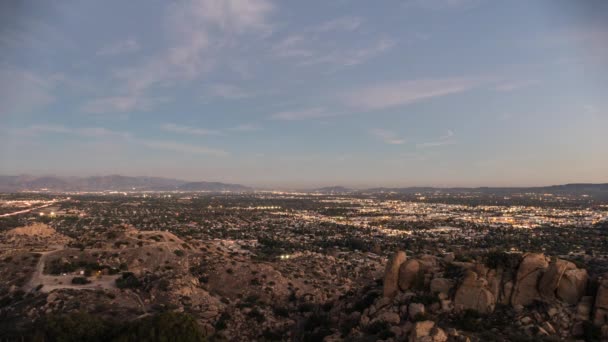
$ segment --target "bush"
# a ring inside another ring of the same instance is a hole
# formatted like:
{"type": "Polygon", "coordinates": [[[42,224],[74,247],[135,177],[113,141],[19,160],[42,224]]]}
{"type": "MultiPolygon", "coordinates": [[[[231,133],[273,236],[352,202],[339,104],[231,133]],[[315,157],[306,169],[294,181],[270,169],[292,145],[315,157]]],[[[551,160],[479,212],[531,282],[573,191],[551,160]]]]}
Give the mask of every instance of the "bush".
{"type": "Polygon", "coordinates": [[[95,342],[108,340],[109,328],[107,324],[98,318],[86,313],[72,313],[60,315],[48,315],[43,329],[46,340],[53,341],[69,342],[88,341],[95,342]]]}
{"type": "Polygon", "coordinates": [[[92,282],[85,277],[74,277],[71,282],[72,284],[79,285],[83,285],[91,283],[92,282]]]}
{"type": "Polygon", "coordinates": [[[166,312],[127,323],[108,322],[86,313],[75,313],[56,315],[48,315],[46,319],[38,329],[36,336],[39,340],[63,342],[81,341],[94,342],[110,341],[115,342],[134,342],[139,341],[162,342],[168,341],[183,342],[196,342],[207,341],[194,319],[185,313],[166,312]]]}
{"type": "Polygon", "coordinates": [[[130,288],[137,288],[141,286],[141,283],[133,273],[129,272],[124,272],[120,278],[116,279],[116,286],[121,289],[130,288]]]}
{"type": "Polygon", "coordinates": [[[113,339],[116,342],[160,341],[198,342],[206,340],[201,330],[195,320],[190,316],[184,313],[167,312],[130,323],[127,328],[122,331],[119,336],[113,339]]]}
{"type": "Polygon", "coordinates": [[[515,269],[519,265],[520,261],[520,256],[516,254],[512,254],[501,251],[493,251],[486,254],[485,265],[488,267],[494,269],[500,268],[507,269],[515,269]]]}

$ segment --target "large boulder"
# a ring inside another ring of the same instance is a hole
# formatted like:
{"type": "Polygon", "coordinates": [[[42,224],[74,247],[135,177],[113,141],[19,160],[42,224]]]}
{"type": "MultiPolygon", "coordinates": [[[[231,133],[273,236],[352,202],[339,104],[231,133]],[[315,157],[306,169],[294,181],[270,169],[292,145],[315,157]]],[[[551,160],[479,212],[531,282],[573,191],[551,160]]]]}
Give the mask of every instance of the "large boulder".
{"type": "Polygon", "coordinates": [[[467,271],[464,280],[456,292],[454,300],[454,305],[456,310],[461,311],[469,309],[477,311],[484,314],[490,313],[494,311],[496,300],[492,292],[487,289],[487,281],[483,278],[478,277],[477,273],[471,271],[467,271]]]}
{"type": "Polygon", "coordinates": [[[424,315],[425,313],[425,308],[424,304],[418,303],[410,303],[408,307],[408,314],[411,319],[414,320],[416,319],[418,315],[424,315]]]}
{"type": "Polygon", "coordinates": [[[576,319],[580,321],[585,321],[590,320],[593,303],[594,298],[591,296],[584,296],[586,297],[582,297],[576,308],[576,319]]]}
{"type": "Polygon", "coordinates": [[[399,278],[398,283],[399,287],[403,292],[413,287],[416,282],[420,269],[420,263],[414,259],[410,259],[405,262],[400,266],[399,271],[399,278]]]}
{"type": "Polygon", "coordinates": [[[542,299],[548,301],[559,299],[569,304],[573,305],[577,303],[584,294],[586,288],[588,276],[586,270],[577,268],[572,262],[560,259],[554,259],[540,279],[538,286],[539,293],[542,299]]]}
{"type": "Polygon", "coordinates": [[[430,321],[423,321],[415,323],[410,334],[409,338],[409,342],[446,342],[448,339],[448,337],[444,330],[435,325],[435,322],[428,320],[430,321]]]}
{"type": "Polygon", "coordinates": [[[384,296],[389,297],[393,297],[397,294],[399,290],[398,286],[399,274],[400,266],[405,262],[407,258],[405,252],[401,251],[398,251],[390,258],[387,264],[385,271],[383,286],[384,286],[383,291],[384,296]]]}
{"type": "Polygon", "coordinates": [[[423,338],[430,336],[432,330],[435,326],[435,322],[428,320],[424,321],[416,322],[412,329],[411,333],[409,337],[409,342],[417,342],[423,340],[423,338]]]}
{"type": "Polygon", "coordinates": [[[547,259],[542,253],[529,253],[525,254],[517,272],[515,284],[511,300],[512,306],[521,305],[525,306],[531,304],[536,300],[542,299],[537,288],[538,283],[540,278],[543,274],[545,269],[549,266],[547,259]]]}
{"type": "Polygon", "coordinates": [[[608,323],[608,274],[605,274],[599,281],[595,304],[594,325],[600,326],[608,323]]]}
{"type": "Polygon", "coordinates": [[[453,286],[453,281],[449,279],[443,278],[433,278],[430,284],[430,287],[431,293],[440,293],[449,294],[450,291],[453,286]]]}
{"type": "Polygon", "coordinates": [[[563,275],[567,269],[576,268],[576,266],[570,262],[564,260],[558,259],[554,259],[549,265],[545,272],[540,279],[538,286],[539,293],[544,300],[556,300],[556,294],[555,292],[563,275]]]}
{"type": "Polygon", "coordinates": [[[567,303],[573,305],[577,304],[577,303],[585,293],[587,285],[588,279],[588,275],[586,269],[573,269],[567,270],[558,285],[556,293],[558,298],[567,303]]]}

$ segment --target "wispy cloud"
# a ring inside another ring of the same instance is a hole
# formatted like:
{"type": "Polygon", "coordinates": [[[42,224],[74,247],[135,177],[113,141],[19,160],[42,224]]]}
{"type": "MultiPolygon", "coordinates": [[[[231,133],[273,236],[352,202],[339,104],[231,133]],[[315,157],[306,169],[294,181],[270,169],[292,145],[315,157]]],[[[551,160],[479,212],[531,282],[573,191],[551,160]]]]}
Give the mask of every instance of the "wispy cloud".
{"type": "Polygon", "coordinates": [[[268,0],[188,0],[172,3],[166,14],[165,26],[169,40],[168,48],[135,66],[117,71],[116,77],[127,82],[130,92],[136,92],[143,91],[153,86],[176,82],[189,81],[212,69],[215,63],[219,63],[218,52],[225,47],[232,37],[263,32],[268,32],[271,28],[268,18],[275,8],[268,0]]]}
{"type": "Polygon", "coordinates": [[[140,111],[147,111],[153,109],[156,105],[170,101],[165,97],[151,97],[135,94],[130,95],[103,97],[86,102],[82,108],[85,112],[94,113],[113,113],[117,112],[122,113],[140,111]]]}
{"type": "Polygon", "coordinates": [[[495,90],[503,92],[507,92],[530,87],[538,84],[541,82],[538,80],[516,80],[514,81],[508,81],[497,84],[494,88],[495,90]]]}
{"type": "Polygon", "coordinates": [[[90,138],[130,138],[131,134],[127,132],[110,130],[102,127],[81,127],[77,128],[73,127],[69,127],[64,125],[47,124],[45,125],[34,125],[24,128],[15,130],[19,134],[30,136],[38,135],[44,133],[73,135],[90,138]]]}
{"type": "Polygon", "coordinates": [[[426,148],[443,146],[456,144],[456,141],[453,139],[455,134],[452,130],[448,130],[444,135],[440,136],[437,140],[428,142],[420,143],[416,144],[417,149],[418,148],[426,148]]]}
{"type": "Polygon", "coordinates": [[[371,130],[370,133],[377,138],[380,139],[387,144],[398,145],[405,144],[406,140],[398,136],[395,132],[389,130],[377,128],[371,130]]]}
{"type": "Polygon", "coordinates": [[[102,127],[70,127],[62,125],[47,124],[49,125],[34,125],[14,131],[18,134],[29,136],[38,136],[45,133],[50,134],[58,134],[101,139],[110,139],[114,142],[118,140],[125,144],[134,144],[154,149],[165,150],[189,154],[198,154],[216,156],[221,157],[229,155],[229,153],[221,149],[212,148],[204,146],[188,144],[169,140],[155,140],[138,138],[127,132],[110,130],[102,127]]]}
{"type": "Polygon", "coordinates": [[[138,42],[133,38],[128,38],[128,39],[112,43],[102,47],[97,51],[97,55],[102,56],[114,56],[136,52],[140,49],[138,42]]]}
{"type": "Polygon", "coordinates": [[[329,117],[341,115],[337,112],[331,111],[324,107],[313,107],[299,110],[288,111],[284,111],[273,114],[271,118],[276,120],[293,121],[311,119],[316,119],[329,117]]]}
{"type": "Polygon", "coordinates": [[[404,7],[409,8],[421,8],[429,10],[437,10],[460,9],[464,9],[474,7],[478,5],[483,0],[406,0],[404,3],[404,7]]]}
{"type": "Polygon", "coordinates": [[[232,127],[227,130],[229,130],[237,132],[247,132],[258,131],[262,129],[261,125],[249,123],[244,123],[246,124],[240,124],[236,126],[232,127]]]}
{"type": "Polygon", "coordinates": [[[229,156],[228,152],[220,149],[216,149],[203,146],[181,143],[173,141],[159,140],[153,140],[137,139],[136,142],[146,147],[150,148],[170,151],[189,154],[195,154],[208,155],[220,157],[229,156]]]}
{"type": "Polygon", "coordinates": [[[2,68],[0,72],[0,115],[16,114],[20,114],[41,108],[54,102],[55,98],[54,93],[58,85],[60,85],[64,79],[61,74],[41,74],[26,70],[11,68],[2,68]]]}
{"type": "Polygon", "coordinates": [[[247,91],[240,87],[234,85],[226,84],[216,84],[208,87],[206,93],[204,97],[209,98],[219,98],[229,100],[237,100],[249,98],[254,96],[255,94],[252,92],[247,91]]]}
{"type": "Polygon", "coordinates": [[[363,18],[351,16],[347,16],[333,19],[325,22],[315,27],[308,29],[312,32],[320,32],[343,31],[353,31],[359,28],[363,22],[363,18]]]}
{"type": "Polygon", "coordinates": [[[378,110],[406,105],[417,102],[447,95],[465,92],[474,88],[482,84],[485,80],[478,78],[450,78],[448,79],[432,79],[412,80],[375,85],[352,90],[346,93],[341,96],[344,103],[354,108],[361,110],[378,110]]]}
{"type": "Polygon", "coordinates": [[[344,36],[353,34],[361,27],[363,20],[357,17],[342,17],[333,19],[288,35],[272,46],[271,51],[276,58],[295,60],[297,66],[308,66],[322,64],[343,67],[347,67],[361,64],[392,49],[396,44],[396,40],[386,37],[376,36],[372,39],[363,39],[358,35],[358,41],[362,43],[359,47],[347,46],[342,42],[348,41],[344,36]]]}
{"type": "Polygon", "coordinates": [[[304,66],[319,64],[328,64],[346,67],[355,66],[363,63],[393,48],[396,44],[395,40],[387,38],[383,38],[368,46],[359,48],[353,48],[337,49],[320,54],[316,53],[313,53],[305,59],[300,62],[299,65],[304,66]]]}
{"type": "Polygon", "coordinates": [[[179,125],[171,123],[161,125],[161,129],[170,132],[183,134],[194,135],[199,135],[203,136],[208,135],[221,135],[221,132],[217,130],[211,130],[202,128],[179,125]]]}

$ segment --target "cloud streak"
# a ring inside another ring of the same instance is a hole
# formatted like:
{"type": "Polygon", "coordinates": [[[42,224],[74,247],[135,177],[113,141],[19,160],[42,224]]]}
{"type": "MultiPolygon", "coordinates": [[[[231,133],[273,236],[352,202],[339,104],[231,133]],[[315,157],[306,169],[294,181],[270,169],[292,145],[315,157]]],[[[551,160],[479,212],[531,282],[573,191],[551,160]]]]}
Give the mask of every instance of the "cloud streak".
{"type": "Polygon", "coordinates": [[[150,148],[170,151],[189,154],[193,154],[208,155],[219,157],[224,157],[230,155],[225,151],[220,149],[216,149],[203,146],[181,143],[173,141],[159,140],[147,140],[137,139],[136,142],[146,147],[150,148]]]}
{"type": "Polygon", "coordinates": [[[161,129],[169,132],[192,135],[206,136],[211,135],[221,135],[221,132],[217,130],[212,130],[201,128],[186,126],[169,123],[161,125],[161,129]]]}
{"type": "Polygon", "coordinates": [[[455,134],[452,130],[448,130],[447,133],[439,137],[437,140],[428,142],[420,143],[416,144],[416,148],[420,148],[420,149],[436,147],[451,145],[455,145],[456,141],[453,139],[455,134]]]}
{"type": "Polygon", "coordinates": [[[377,138],[383,141],[384,143],[394,145],[400,145],[405,144],[406,140],[398,136],[395,132],[388,130],[378,128],[370,130],[370,133],[377,138]]]}
{"type": "Polygon", "coordinates": [[[174,141],[166,140],[143,139],[134,136],[128,132],[110,130],[102,127],[69,127],[62,125],[35,125],[16,130],[17,134],[28,136],[37,136],[41,134],[56,134],[69,135],[87,138],[106,139],[111,139],[114,141],[119,138],[123,143],[130,144],[134,144],[153,149],[171,151],[188,154],[205,155],[220,157],[228,156],[229,153],[221,149],[212,148],[204,146],[182,143],[174,141]]]}
{"type": "Polygon", "coordinates": [[[361,46],[353,47],[343,45],[346,35],[354,35],[363,23],[363,19],[356,17],[342,17],[327,21],[313,27],[308,27],[297,33],[292,33],[273,45],[271,51],[275,58],[295,60],[297,66],[329,65],[341,67],[349,67],[361,64],[392,49],[396,44],[396,40],[386,37],[377,37],[363,40],[360,36],[357,41],[362,41],[361,46]]]}
{"type": "Polygon", "coordinates": [[[450,78],[446,79],[431,79],[411,80],[380,84],[375,85],[352,90],[342,95],[342,101],[347,105],[353,108],[364,111],[373,110],[380,110],[403,106],[430,99],[455,94],[466,92],[482,84],[485,80],[477,78],[450,78]]]}
{"type": "Polygon", "coordinates": [[[138,42],[132,38],[128,38],[128,39],[112,43],[101,48],[97,52],[97,56],[114,56],[131,53],[139,51],[140,47],[138,42]]]}
{"type": "Polygon", "coordinates": [[[275,113],[271,115],[271,118],[275,120],[292,121],[304,120],[309,119],[316,119],[329,117],[341,115],[339,113],[331,111],[324,107],[313,107],[311,108],[305,108],[300,110],[284,111],[275,113]]]}

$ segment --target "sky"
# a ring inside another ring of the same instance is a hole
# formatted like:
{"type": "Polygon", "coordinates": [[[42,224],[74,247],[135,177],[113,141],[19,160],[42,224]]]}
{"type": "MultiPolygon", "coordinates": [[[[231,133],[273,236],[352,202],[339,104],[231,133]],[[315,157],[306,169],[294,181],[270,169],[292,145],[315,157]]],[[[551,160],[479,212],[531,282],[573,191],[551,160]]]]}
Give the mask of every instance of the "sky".
{"type": "Polygon", "coordinates": [[[169,177],[187,180],[229,182],[261,187],[369,186],[522,186],[585,182],[608,182],[608,0],[533,0],[408,0],[362,1],[239,0],[25,1],[9,0],[0,3],[0,175],[88,176],[113,174],[169,177]]]}

